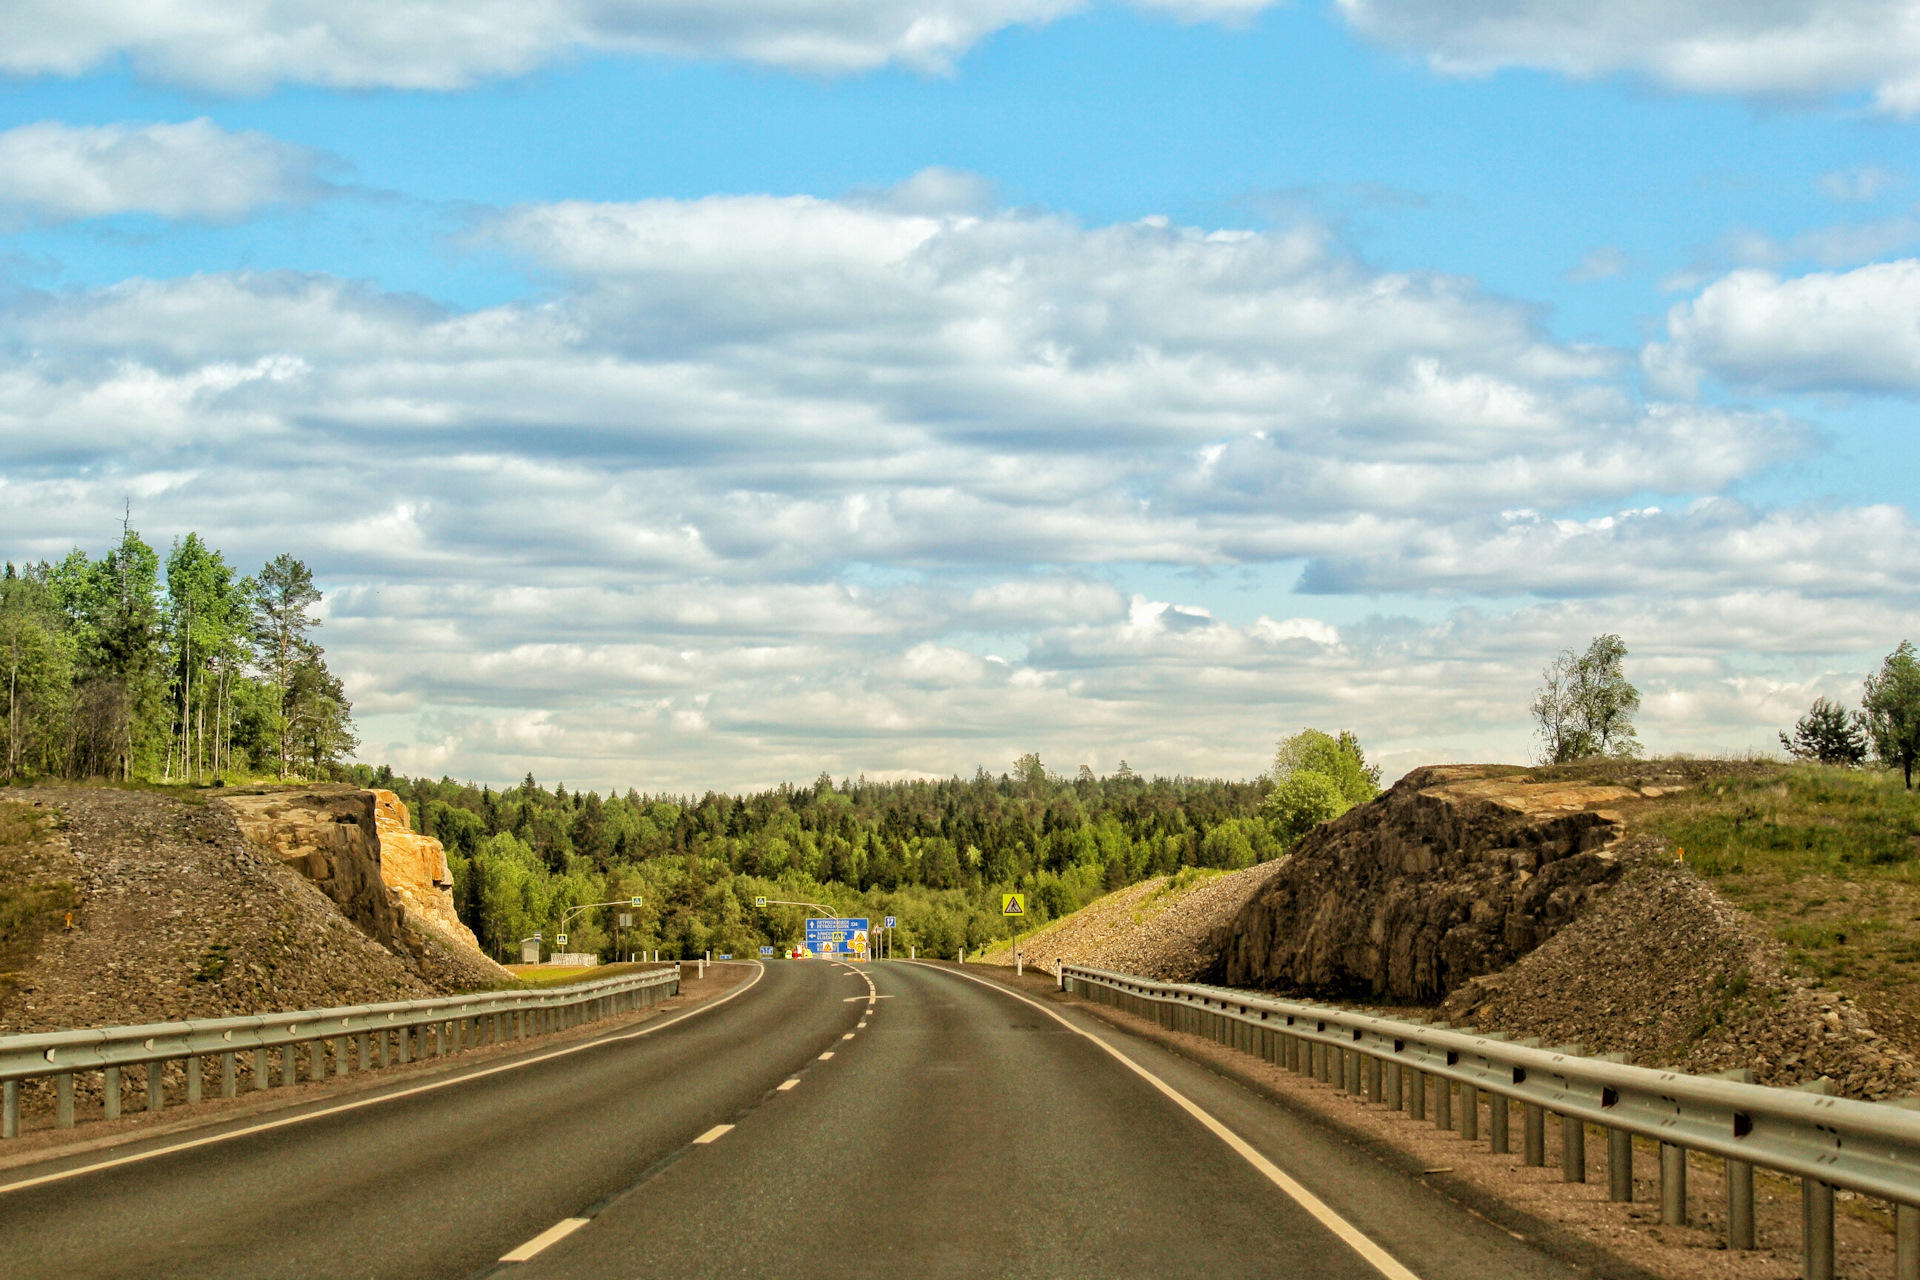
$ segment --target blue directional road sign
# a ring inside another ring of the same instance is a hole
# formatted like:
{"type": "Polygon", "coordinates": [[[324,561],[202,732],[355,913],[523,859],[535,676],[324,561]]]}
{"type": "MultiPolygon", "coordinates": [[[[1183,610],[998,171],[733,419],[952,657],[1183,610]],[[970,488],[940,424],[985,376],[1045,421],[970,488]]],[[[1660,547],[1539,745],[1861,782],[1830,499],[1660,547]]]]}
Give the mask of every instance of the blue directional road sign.
{"type": "Polygon", "coordinates": [[[759,954],[763,956],[770,956],[774,954],[775,948],[771,946],[759,946],[759,954]]]}
{"type": "Polygon", "coordinates": [[[846,918],[832,919],[810,918],[805,921],[805,948],[812,955],[851,955],[868,951],[867,940],[870,922],[869,918],[846,918]]]}

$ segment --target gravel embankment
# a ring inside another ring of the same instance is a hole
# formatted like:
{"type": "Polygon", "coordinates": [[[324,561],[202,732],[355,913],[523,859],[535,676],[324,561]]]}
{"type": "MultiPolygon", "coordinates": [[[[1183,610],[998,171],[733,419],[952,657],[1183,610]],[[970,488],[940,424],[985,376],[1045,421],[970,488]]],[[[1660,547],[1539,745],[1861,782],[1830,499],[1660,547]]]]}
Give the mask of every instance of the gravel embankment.
{"type": "Polygon", "coordinates": [[[224,1016],[426,997],[485,983],[450,953],[416,960],[392,954],[355,928],[312,883],[249,846],[229,814],[157,794],[100,787],[10,789],[4,797],[55,815],[47,858],[82,894],[72,927],[47,935],[32,966],[0,1000],[0,1034],[224,1016]]]}
{"type": "MultiPolygon", "coordinates": [[[[1170,877],[1158,877],[1107,895],[1022,939],[1022,950],[1029,962],[1051,968],[1057,959],[1165,981],[1191,981],[1208,968],[1217,956],[1216,931],[1234,920],[1254,893],[1283,865],[1283,858],[1244,870],[1216,876],[1170,891],[1170,877]]],[[[1012,947],[1003,943],[980,957],[983,962],[1012,966],[1012,947]]]]}
{"type": "Polygon", "coordinates": [[[1665,851],[1663,842],[1648,841],[1620,881],[1575,922],[1505,971],[1476,979],[1453,992],[1438,1010],[1442,1019],[1554,1044],[1579,1043],[1590,1053],[1621,1052],[1641,1066],[1678,1066],[1695,1074],[1750,1067],[1758,1084],[1790,1085],[1825,1076],[1842,1095],[1875,1099],[1912,1094],[1920,1082],[1914,1060],[1887,1043],[1850,999],[1785,972],[1779,945],[1761,935],[1751,920],[1665,851]]]}

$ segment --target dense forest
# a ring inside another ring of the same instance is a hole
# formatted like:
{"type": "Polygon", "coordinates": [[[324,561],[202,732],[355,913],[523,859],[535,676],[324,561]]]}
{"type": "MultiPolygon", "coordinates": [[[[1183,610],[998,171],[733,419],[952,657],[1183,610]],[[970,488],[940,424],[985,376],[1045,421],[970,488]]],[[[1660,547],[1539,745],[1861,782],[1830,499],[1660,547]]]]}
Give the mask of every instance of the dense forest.
{"type": "Polygon", "coordinates": [[[822,904],[836,914],[899,917],[895,948],[948,957],[1008,933],[997,898],[1004,889],[1028,892],[1028,929],[1116,888],[1188,867],[1239,869],[1275,855],[1281,846],[1262,811],[1271,783],[1140,777],[1124,765],[1108,777],[1055,775],[1030,753],[1008,775],[885,783],[820,779],[740,796],[710,792],[698,798],[549,790],[533,780],[503,791],[451,781],[405,778],[361,765],[349,771],[357,783],[392,789],[407,802],[416,826],[444,842],[454,874],[457,909],[492,954],[507,959],[537,929],[551,939],[567,907],[643,898],[630,928],[613,937],[613,908],[583,912],[570,924],[568,949],[611,954],[659,947],[666,955],[751,954],[758,945],[788,945],[799,935],[804,908],[752,905],[757,897],[822,904]]]}
{"type": "Polygon", "coordinates": [[[217,776],[329,777],[356,747],[349,702],[314,636],[321,597],[304,562],[284,553],[246,577],[195,533],[175,541],[164,560],[129,527],[116,547],[96,560],[77,548],[57,563],[6,564],[0,583],[0,662],[6,683],[4,776],[102,777],[130,781],[202,781],[217,776]]]}

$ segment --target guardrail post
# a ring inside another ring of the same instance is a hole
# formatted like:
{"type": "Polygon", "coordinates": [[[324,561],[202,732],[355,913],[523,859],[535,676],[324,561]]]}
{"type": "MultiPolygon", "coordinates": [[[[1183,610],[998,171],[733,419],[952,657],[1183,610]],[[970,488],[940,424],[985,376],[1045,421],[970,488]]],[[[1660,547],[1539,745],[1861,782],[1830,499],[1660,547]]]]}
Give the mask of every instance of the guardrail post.
{"type": "Polygon", "coordinates": [[[359,1070],[364,1073],[371,1069],[370,1054],[370,1036],[368,1032],[362,1031],[356,1035],[356,1046],[359,1070]]]}
{"type": "Polygon", "coordinates": [[[1343,1077],[1342,1085],[1345,1092],[1356,1096],[1362,1092],[1360,1055],[1358,1050],[1342,1046],[1341,1050],[1343,1070],[1343,1077]]]}
{"type": "Polygon", "coordinates": [[[253,1085],[256,1090],[264,1090],[269,1088],[270,1082],[268,1074],[268,1050],[264,1047],[253,1050],[253,1085]]]}
{"type": "Polygon", "coordinates": [[[1416,1068],[1406,1068],[1409,1096],[1408,1116],[1414,1120],[1424,1120],[1426,1116],[1426,1072],[1416,1068]]]}
{"type": "Polygon", "coordinates": [[[164,1063],[160,1061],[153,1061],[146,1064],[146,1111],[157,1112],[164,1108],[164,1080],[163,1075],[164,1063]]]}
{"type": "Polygon", "coordinates": [[[237,1097],[237,1070],[236,1055],[234,1051],[224,1051],[221,1056],[222,1068],[222,1098],[231,1099],[237,1097]]]}
{"type": "Polygon", "coordinates": [[[1463,1082],[1460,1087],[1460,1134],[1463,1140],[1474,1141],[1478,1140],[1478,1126],[1479,1110],[1478,1091],[1475,1085],[1463,1082]]]}
{"type": "Polygon", "coordinates": [[[1523,1103],[1523,1164],[1528,1167],[1543,1167],[1545,1162],[1544,1147],[1544,1109],[1537,1104],[1523,1103]]]}
{"type": "Polygon", "coordinates": [[[327,1072],[327,1051],[328,1041],[324,1036],[310,1041],[309,1072],[309,1080],[318,1081],[325,1079],[327,1072]]]}
{"type": "Polygon", "coordinates": [[[1610,1200],[1617,1203],[1631,1203],[1634,1197],[1633,1152],[1633,1135],[1627,1130],[1610,1127],[1607,1131],[1610,1200]]]}
{"type": "Polygon", "coordinates": [[[1369,1100],[1377,1104],[1384,1102],[1384,1064],[1374,1055],[1366,1055],[1364,1059],[1364,1067],[1366,1079],[1366,1093],[1369,1100]]]}
{"type": "Polygon", "coordinates": [[[118,1066],[104,1068],[103,1074],[103,1092],[104,1118],[108,1120],[117,1119],[121,1113],[121,1071],[118,1066]]]}
{"type": "Polygon", "coordinates": [[[1660,1147],[1661,1199],[1661,1220],[1664,1225],[1685,1226],[1688,1221],[1686,1148],[1663,1142],[1660,1147]]]}
{"type": "Polygon", "coordinates": [[[348,1076],[350,1070],[351,1058],[351,1037],[344,1032],[336,1038],[334,1045],[334,1074],[338,1077],[348,1076]]]}
{"type": "Polygon", "coordinates": [[[1510,1154],[1509,1112],[1510,1104],[1506,1097],[1497,1093],[1488,1093],[1488,1124],[1491,1152],[1498,1154],[1510,1154]]]}
{"type": "Polygon", "coordinates": [[[186,1101],[188,1105],[197,1105],[202,1101],[202,1058],[197,1054],[189,1056],[186,1062],[186,1101]]]}
{"type": "Polygon", "coordinates": [[[1728,1248],[1736,1250],[1752,1250],[1755,1246],[1753,1167],[1749,1162],[1727,1159],[1725,1163],[1725,1177],[1728,1200],[1728,1248]]]}
{"type": "Polygon", "coordinates": [[[1834,1280],[1834,1227],[1832,1186],[1816,1179],[1802,1178],[1803,1217],[1803,1273],[1805,1280],[1834,1280]]]}
{"type": "Polygon", "coordinates": [[[1920,1207],[1904,1204],[1895,1204],[1895,1259],[1894,1274],[1895,1280],[1920,1280],[1920,1207]]]}
{"type": "Polygon", "coordinates": [[[407,1024],[401,1024],[393,1029],[395,1052],[395,1064],[404,1065],[409,1061],[410,1043],[412,1028],[407,1024]]]}
{"type": "Polygon", "coordinates": [[[1385,1082],[1386,1104],[1390,1110],[1397,1112],[1403,1109],[1404,1094],[1403,1085],[1403,1069],[1398,1061],[1390,1061],[1385,1064],[1385,1082]]]}
{"type": "Polygon", "coordinates": [[[1446,1076],[1437,1075],[1433,1077],[1434,1087],[1433,1112],[1434,1124],[1437,1129],[1448,1130],[1453,1129],[1452,1110],[1452,1083],[1446,1076]]]}
{"type": "Polygon", "coordinates": [[[74,1126],[74,1099],[73,1076],[72,1072],[62,1072],[55,1076],[56,1092],[56,1128],[69,1129],[74,1126]]]}
{"type": "Polygon", "coordinates": [[[291,1087],[297,1083],[297,1045],[290,1040],[281,1048],[281,1087],[291,1087]]]}
{"type": "Polygon", "coordinates": [[[1563,1114],[1560,1117],[1562,1134],[1563,1182],[1584,1183],[1586,1178],[1585,1124],[1578,1116],[1563,1114]]]}
{"type": "Polygon", "coordinates": [[[10,1139],[19,1137],[20,1129],[20,1082],[16,1080],[8,1080],[0,1084],[0,1138],[10,1139]]]}

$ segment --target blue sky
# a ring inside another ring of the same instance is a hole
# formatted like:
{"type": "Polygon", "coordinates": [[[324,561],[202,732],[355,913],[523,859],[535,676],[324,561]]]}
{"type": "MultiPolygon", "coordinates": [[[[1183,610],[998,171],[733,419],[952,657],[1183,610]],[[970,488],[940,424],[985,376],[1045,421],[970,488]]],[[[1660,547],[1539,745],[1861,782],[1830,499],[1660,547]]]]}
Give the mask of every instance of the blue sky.
{"type": "Polygon", "coordinates": [[[1649,748],[1709,752],[1762,746],[1818,693],[1849,695],[1874,659],[1915,628],[1911,407],[1920,382],[1916,6],[1454,0],[1080,5],[1044,0],[627,0],[600,6],[411,7],[383,25],[359,7],[307,0],[259,16],[189,2],[159,16],[104,0],[80,18],[37,0],[0,4],[20,38],[0,62],[0,529],[15,560],[106,545],[123,501],[157,544],[196,528],[245,564],[291,549],[330,586],[328,637],[360,711],[365,758],[459,776],[686,789],[834,773],[965,772],[1037,748],[1051,764],[1246,775],[1295,727],[1356,728],[1394,772],[1430,759],[1527,758],[1530,686],[1552,653],[1608,629],[1628,639],[1649,748]]]}

